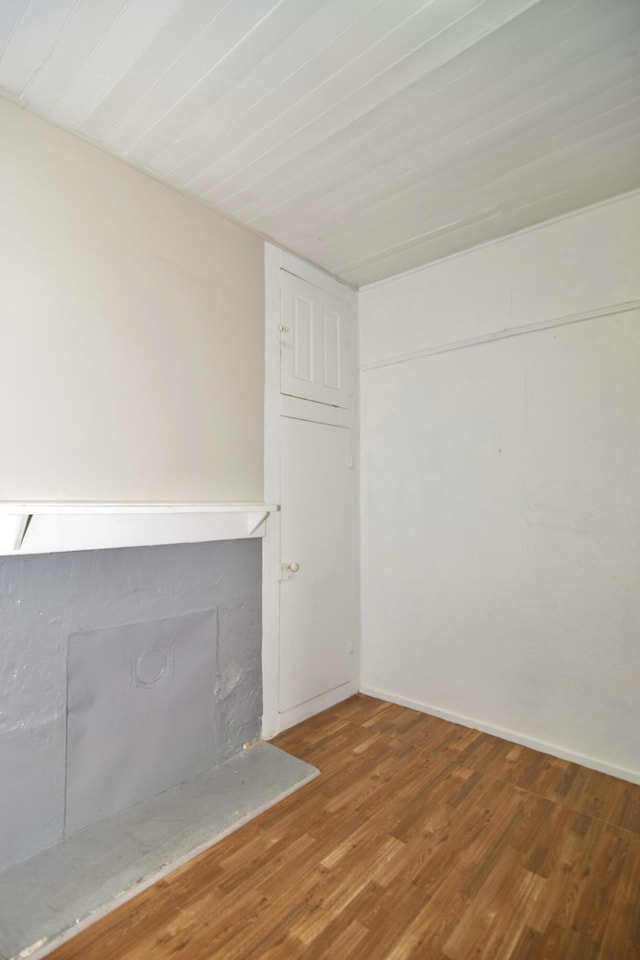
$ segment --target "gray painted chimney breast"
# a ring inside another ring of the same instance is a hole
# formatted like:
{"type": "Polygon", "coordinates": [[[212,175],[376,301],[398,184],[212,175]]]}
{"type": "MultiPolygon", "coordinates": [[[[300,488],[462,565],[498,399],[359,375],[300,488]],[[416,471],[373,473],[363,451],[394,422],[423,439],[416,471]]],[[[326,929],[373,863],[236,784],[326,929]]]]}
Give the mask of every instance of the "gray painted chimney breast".
{"type": "Polygon", "coordinates": [[[213,767],[260,735],[262,704],[261,647],[261,540],[248,540],[0,558],[0,870],[60,841],[72,831],[213,767]]]}

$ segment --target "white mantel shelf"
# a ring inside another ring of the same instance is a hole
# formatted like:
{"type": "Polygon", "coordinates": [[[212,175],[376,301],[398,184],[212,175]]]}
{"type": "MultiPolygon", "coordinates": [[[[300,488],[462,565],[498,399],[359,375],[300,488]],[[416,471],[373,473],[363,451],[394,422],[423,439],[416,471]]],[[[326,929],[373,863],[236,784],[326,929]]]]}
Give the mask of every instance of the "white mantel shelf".
{"type": "Polygon", "coordinates": [[[199,502],[181,503],[159,502],[60,502],[48,501],[34,502],[0,501],[0,555],[19,555],[177,543],[183,543],[258,537],[263,536],[265,522],[270,513],[278,510],[278,506],[256,502],[199,502]]]}

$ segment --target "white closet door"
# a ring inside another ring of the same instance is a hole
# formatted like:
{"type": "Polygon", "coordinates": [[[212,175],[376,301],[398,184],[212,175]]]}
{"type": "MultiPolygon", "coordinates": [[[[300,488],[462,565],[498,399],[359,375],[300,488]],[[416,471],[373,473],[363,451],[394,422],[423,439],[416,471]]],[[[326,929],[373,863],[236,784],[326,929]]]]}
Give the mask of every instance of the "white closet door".
{"type": "Polygon", "coordinates": [[[282,270],[282,295],[281,390],[283,394],[341,407],[349,407],[351,402],[351,359],[350,355],[351,333],[350,307],[347,303],[297,277],[282,270]]]}
{"type": "Polygon", "coordinates": [[[280,670],[279,711],[284,712],[338,687],[351,679],[351,654],[357,628],[357,602],[355,590],[357,554],[354,541],[355,519],[354,474],[350,466],[350,430],[320,423],[285,418],[281,419],[281,484],[281,539],[282,581],[280,587],[280,670]]]}

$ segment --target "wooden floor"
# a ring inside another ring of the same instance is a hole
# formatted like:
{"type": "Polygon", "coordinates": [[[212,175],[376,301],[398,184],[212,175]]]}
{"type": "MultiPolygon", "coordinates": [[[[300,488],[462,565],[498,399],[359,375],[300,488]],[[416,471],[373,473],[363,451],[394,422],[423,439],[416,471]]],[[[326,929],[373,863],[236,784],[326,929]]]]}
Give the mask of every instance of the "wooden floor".
{"type": "Polygon", "coordinates": [[[631,960],[640,957],[640,787],[410,710],[359,695],[281,735],[275,743],[321,769],[318,779],[66,944],[52,955],[57,960],[164,960],[168,958],[254,960],[284,958],[471,960],[631,960]]]}

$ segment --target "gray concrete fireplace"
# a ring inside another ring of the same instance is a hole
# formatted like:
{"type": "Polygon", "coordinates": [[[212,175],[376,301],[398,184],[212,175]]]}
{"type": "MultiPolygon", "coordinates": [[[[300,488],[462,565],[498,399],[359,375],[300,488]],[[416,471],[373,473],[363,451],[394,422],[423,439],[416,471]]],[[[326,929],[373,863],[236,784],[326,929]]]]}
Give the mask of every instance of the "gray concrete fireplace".
{"type": "Polygon", "coordinates": [[[119,897],[142,877],[151,877],[188,856],[309,779],[316,771],[265,743],[242,749],[260,738],[262,705],[261,632],[261,539],[245,539],[0,558],[0,903],[0,959],[46,947],[72,926],[119,897]],[[113,878],[105,877],[110,861],[127,864],[123,874],[113,878]],[[98,890],[93,900],[85,895],[92,885],[98,890]],[[125,847],[114,855],[121,836],[125,847]]]}
{"type": "Polygon", "coordinates": [[[261,541],[241,540],[0,558],[0,768],[3,772],[0,794],[0,869],[29,856],[93,822],[214,767],[260,735],[262,701],[261,670],[261,541]]]}

